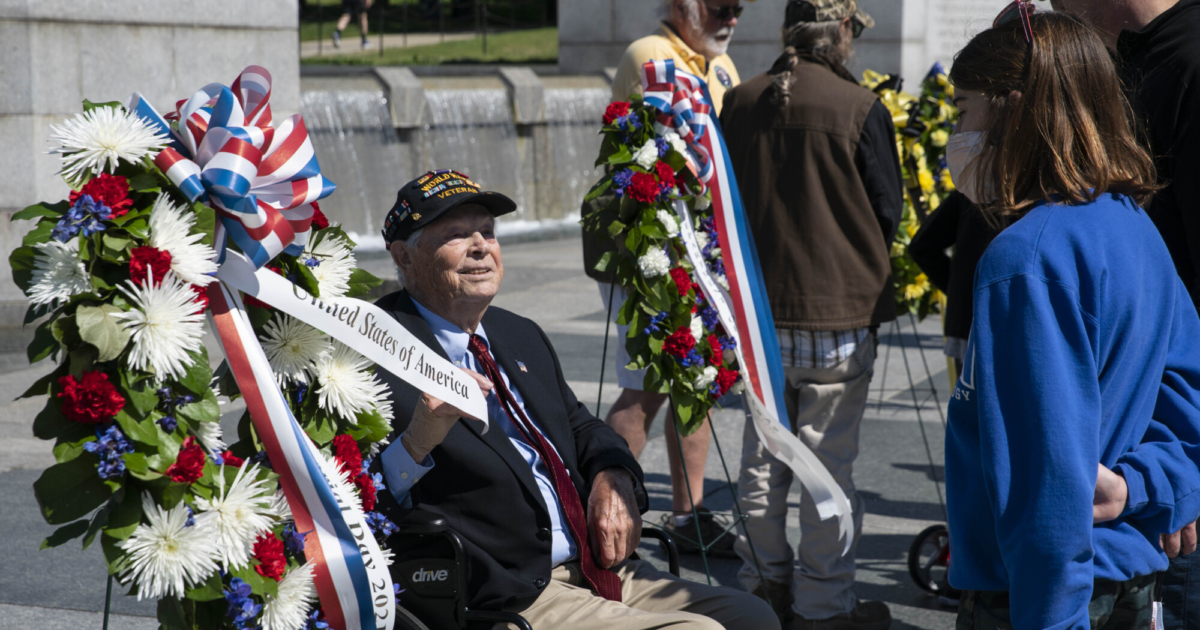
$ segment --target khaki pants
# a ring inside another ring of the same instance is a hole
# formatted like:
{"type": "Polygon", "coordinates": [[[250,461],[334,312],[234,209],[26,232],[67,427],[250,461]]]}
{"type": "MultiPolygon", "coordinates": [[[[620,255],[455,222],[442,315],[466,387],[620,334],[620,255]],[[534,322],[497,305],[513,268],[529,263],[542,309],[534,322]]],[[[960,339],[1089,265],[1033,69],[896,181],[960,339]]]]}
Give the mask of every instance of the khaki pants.
{"type": "Polygon", "coordinates": [[[849,498],[853,509],[854,537],[850,551],[843,557],[837,520],[821,521],[811,498],[803,491],[798,514],[802,539],[795,557],[786,537],[787,497],[793,481],[793,472],[763,447],[749,419],[746,423],[738,491],[741,509],[748,517],[746,524],[754,549],[754,555],[743,533],[734,548],[744,562],[738,578],[747,590],[753,590],[760,581],[753,557],[756,553],[765,580],[793,583],[793,611],[808,619],[824,619],[853,610],[857,601],[852,589],[855,579],[855,549],[861,535],[864,502],[857,494],[851,477],[853,463],[859,451],[859,429],[865,410],[875,357],[875,334],[870,335],[859,345],[855,353],[837,366],[823,369],[786,368],[786,405],[799,439],[817,455],[849,498]]]}
{"type": "MultiPolygon", "coordinates": [[[[742,630],[771,630],[780,628],[778,620],[766,603],[747,593],[723,587],[691,582],[657,570],[650,563],[640,560],[629,560],[616,567],[622,586],[622,603],[604,600],[587,588],[578,563],[568,563],[553,570],[552,579],[538,599],[527,609],[519,612],[535,630],[647,630],[665,628],[676,630],[718,630],[722,628],[742,630]]],[[[496,628],[513,627],[505,624],[496,628]]]]}

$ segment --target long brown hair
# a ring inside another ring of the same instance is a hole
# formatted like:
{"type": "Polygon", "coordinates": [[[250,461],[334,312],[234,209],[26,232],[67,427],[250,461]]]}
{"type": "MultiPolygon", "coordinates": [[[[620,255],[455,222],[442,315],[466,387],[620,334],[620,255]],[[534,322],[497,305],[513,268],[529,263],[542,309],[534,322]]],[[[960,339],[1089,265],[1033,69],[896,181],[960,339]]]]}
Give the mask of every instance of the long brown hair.
{"type": "Polygon", "coordinates": [[[1093,201],[1103,193],[1124,193],[1145,206],[1157,189],[1155,165],[1147,151],[1136,142],[1134,113],[1122,91],[1112,58],[1098,35],[1078,18],[1062,13],[1041,13],[1031,16],[1033,44],[1027,42],[1020,19],[983,32],[972,39],[956,57],[949,79],[958,88],[982,93],[989,99],[991,122],[985,133],[986,146],[976,167],[999,197],[986,209],[1006,215],[1022,215],[1034,205],[1052,197],[1074,204],[1093,201]],[[1014,91],[1020,93],[1019,98],[1009,98],[1014,91]]]}
{"type": "Polygon", "coordinates": [[[783,29],[784,54],[772,69],[773,77],[771,89],[771,101],[778,106],[786,106],[790,99],[790,91],[793,80],[792,73],[797,64],[801,59],[822,65],[847,81],[857,84],[858,82],[845,66],[852,53],[850,39],[843,30],[840,20],[819,22],[799,22],[783,29]]]}

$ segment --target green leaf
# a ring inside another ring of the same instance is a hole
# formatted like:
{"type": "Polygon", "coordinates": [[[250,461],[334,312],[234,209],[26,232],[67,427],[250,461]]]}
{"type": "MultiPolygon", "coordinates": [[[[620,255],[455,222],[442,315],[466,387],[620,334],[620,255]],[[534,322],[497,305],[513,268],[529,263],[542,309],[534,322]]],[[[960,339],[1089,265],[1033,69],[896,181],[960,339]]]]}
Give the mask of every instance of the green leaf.
{"type": "Polygon", "coordinates": [[[350,430],[350,434],[358,441],[368,440],[371,442],[378,442],[387,437],[393,429],[378,411],[373,410],[369,412],[360,412],[356,418],[357,423],[357,427],[350,430]]]}
{"type": "Polygon", "coordinates": [[[295,267],[297,278],[296,285],[301,287],[311,295],[315,297],[319,297],[319,290],[318,283],[308,266],[303,264],[297,264],[295,267]]]}
{"type": "Polygon", "coordinates": [[[25,208],[18,212],[14,213],[10,219],[12,221],[25,220],[44,217],[58,220],[69,209],[70,205],[68,201],[62,201],[58,203],[49,205],[42,203],[38,203],[25,208]]]}
{"type": "Polygon", "coordinates": [[[318,414],[307,421],[302,422],[302,426],[311,439],[319,445],[329,444],[337,434],[337,422],[332,418],[323,414],[318,414]]]}
{"type": "Polygon", "coordinates": [[[632,161],[633,157],[632,154],[627,147],[622,146],[607,158],[607,163],[611,165],[618,165],[627,163],[632,161]]]}
{"type": "Polygon", "coordinates": [[[50,394],[52,389],[53,385],[57,383],[58,379],[68,374],[68,367],[65,363],[59,365],[55,370],[39,379],[15,400],[17,400],[50,394]]]}
{"type": "Polygon", "coordinates": [[[160,442],[156,424],[147,418],[139,420],[128,413],[126,409],[121,409],[114,418],[126,435],[133,440],[149,446],[157,446],[160,442]]]}
{"type": "Polygon", "coordinates": [[[189,353],[191,364],[184,377],[179,381],[180,385],[187,389],[190,393],[201,396],[209,389],[212,377],[212,372],[210,367],[206,348],[202,345],[198,352],[189,353]]]}
{"type": "Polygon", "coordinates": [[[95,440],[94,431],[89,430],[86,424],[72,423],[74,426],[69,434],[62,435],[53,449],[53,453],[57,463],[64,463],[74,460],[85,452],[84,445],[95,440]]]}
{"type": "Polygon", "coordinates": [[[120,373],[120,382],[118,386],[121,392],[125,396],[126,400],[132,403],[134,408],[137,412],[138,416],[143,417],[147,415],[159,405],[160,399],[148,380],[138,382],[130,380],[131,374],[123,369],[120,373]]]}
{"type": "Polygon", "coordinates": [[[130,562],[129,557],[117,546],[120,540],[112,538],[105,533],[101,535],[101,547],[104,554],[109,575],[115,575],[123,571],[129,566],[130,562]]]}
{"type": "Polygon", "coordinates": [[[84,372],[93,369],[96,360],[97,350],[88,344],[77,349],[71,351],[68,356],[68,362],[70,373],[77,378],[81,378],[84,372]]]}
{"type": "Polygon", "coordinates": [[[88,531],[89,523],[87,519],[81,519],[59,528],[43,541],[39,549],[42,550],[59,546],[71,540],[82,536],[88,531]]]}
{"type": "Polygon", "coordinates": [[[219,572],[214,572],[206,582],[186,591],[186,598],[190,600],[199,601],[214,601],[224,599],[224,592],[222,579],[219,572]]]}
{"type": "Polygon", "coordinates": [[[129,343],[130,335],[117,316],[123,312],[117,307],[107,304],[103,304],[98,307],[82,306],[77,309],[75,317],[81,339],[95,347],[98,352],[97,361],[106,362],[117,358],[129,343]]]}
{"type": "Polygon", "coordinates": [[[34,336],[27,348],[27,358],[31,364],[36,363],[50,356],[58,351],[61,347],[52,330],[53,324],[53,320],[48,320],[37,327],[35,331],[34,336]]]}
{"type": "Polygon", "coordinates": [[[155,192],[160,189],[159,180],[155,175],[148,173],[141,173],[128,179],[129,190],[133,192],[155,192]]]}
{"type": "Polygon", "coordinates": [[[23,292],[27,293],[33,284],[33,279],[34,261],[36,254],[36,250],[30,246],[24,246],[14,250],[9,257],[9,262],[12,272],[12,277],[14,282],[23,292]]]}
{"type": "Polygon", "coordinates": [[[34,484],[35,495],[47,523],[54,525],[66,523],[85,516],[104,503],[112,493],[111,488],[101,480],[91,459],[80,457],[68,462],[57,464],[48,468],[34,484]]]}
{"type": "MultiPolygon", "coordinates": [[[[252,327],[256,329],[262,328],[270,320],[272,313],[271,309],[262,307],[247,305],[246,310],[247,315],[250,320],[252,327]]],[[[223,392],[227,390],[222,389],[223,392]]]]}
{"type": "Polygon", "coordinates": [[[614,221],[608,226],[607,230],[609,237],[616,239],[622,232],[626,230],[627,226],[626,224],[619,221],[614,221]]]}
{"type": "Polygon", "coordinates": [[[197,400],[189,404],[179,407],[176,413],[177,417],[181,418],[193,423],[206,422],[218,422],[220,418],[220,412],[219,405],[214,395],[208,390],[203,398],[197,400]]]}
{"type": "Polygon", "coordinates": [[[596,271],[603,272],[607,271],[608,268],[614,257],[615,252],[609,251],[603,254],[594,268],[596,271]]]}
{"type": "Polygon", "coordinates": [[[234,577],[238,577],[251,586],[255,594],[264,595],[276,596],[278,592],[278,583],[274,580],[258,574],[254,567],[258,561],[254,560],[250,564],[239,569],[231,572],[234,577]]]}
{"type": "Polygon", "coordinates": [[[612,177],[605,177],[588,192],[584,199],[585,204],[586,203],[594,200],[609,190],[612,184],[612,177]]]}
{"type": "MultiPolygon", "coordinates": [[[[94,515],[87,529],[86,535],[82,543],[82,549],[86,550],[92,543],[97,533],[104,529],[109,520],[110,516],[118,501],[117,495],[114,495],[105,505],[105,506],[94,515]]],[[[124,493],[118,493],[123,495],[124,493]]]]}
{"type": "Polygon", "coordinates": [[[59,401],[52,397],[35,418],[33,424],[33,432],[35,437],[45,440],[53,440],[65,437],[72,439],[77,439],[92,434],[91,429],[85,425],[67,420],[62,414],[59,401]],[[83,435],[79,435],[81,426],[84,430],[83,435]]]}
{"type": "Polygon", "coordinates": [[[201,242],[206,245],[212,246],[214,237],[216,217],[215,212],[213,209],[201,203],[197,202],[192,204],[192,208],[196,216],[196,221],[192,229],[193,235],[198,233],[203,235],[201,242]]]}
{"type": "Polygon", "coordinates": [[[123,112],[124,108],[120,102],[116,101],[97,103],[92,102],[86,99],[83,102],[83,111],[88,112],[94,109],[103,108],[111,108],[116,109],[123,112]]]}
{"type": "Polygon", "coordinates": [[[168,596],[159,600],[157,606],[157,619],[160,624],[160,630],[190,630],[189,625],[186,620],[182,604],[178,598],[172,596],[168,596]]]}
{"type": "Polygon", "coordinates": [[[142,502],[140,493],[127,490],[119,503],[116,504],[108,518],[108,522],[105,528],[105,534],[110,537],[121,540],[129,538],[133,533],[140,522],[143,514],[142,502]]]}
{"type": "Polygon", "coordinates": [[[22,246],[31,246],[47,242],[51,239],[51,235],[56,223],[52,221],[43,220],[24,236],[22,242],[22,246]]]}
{"type": "Polygon", "coordinates": [[[375,276],[364,269],[359,268],[355,268],[351,274],[349,281],[349,288],[345,297],[355,297],[366,294],[383,283],[383,280],[375,276]]]}
{"type": "Polygon", "coordinates": [[[107,258],[114,259],[120,259],[133,242],[130,239],[108,234],[104,234],[101,239],[104,247],[103,255],[107,258]]]}
{"type": "Polygon", "coordinates": [[[147,217],[137,217],[127,221],[123,226],[128,235],[137,239],[145,240],[149,238],[149,227],[147,217]]]}

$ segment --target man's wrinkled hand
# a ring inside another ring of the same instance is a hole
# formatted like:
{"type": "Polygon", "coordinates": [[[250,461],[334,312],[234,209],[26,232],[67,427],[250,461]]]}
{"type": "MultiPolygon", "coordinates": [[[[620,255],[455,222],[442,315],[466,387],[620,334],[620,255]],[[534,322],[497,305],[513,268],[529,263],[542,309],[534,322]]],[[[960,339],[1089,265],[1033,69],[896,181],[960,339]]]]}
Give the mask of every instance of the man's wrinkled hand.
{"type": "Polygon", "coordinates": [[[1093,521],[1095,525],[1117,519],[1125,509],[1128,498],[1128,487],[1123,476],[1114,472],[1101,464],[1098,468],[1098,474],[1094,496],[1093,507],[1093,521]]]}
{"type": "Polygon", "coordinates": [[[1197,547],[1197,542],[1196,523],[1192,522],[1179,531],[1172,534],[1166,534],[1160,535],[1160,543],[1163,550],[1169,558],[1175,558],[1181,555],[1188,555],[1195,551],[1197,547]]]}
{"type": "Polygon", "coordinates": [[[596,475],[589,498],[587,511],[589,539],[596,561],[602,568],[611,568],[622,562],[632,554],[640,542],[642,522],[634,494],[633,480],[629,472],[622,468],[607,468],[596,475]]]}
{"type": "MultiPolygon", "coordinates": [[[[426,456],[443,441],[447,433],[461,417],[471,417],[453,405],[428,394],[423,394],[415,408],[412,420],[403,435],[401,441],[403,445],[416,462],[423,462],[426,456]]],[[[473,370],[461,369],[477,382],[486,398],[493,386],[490,380],[473,370]]]]}

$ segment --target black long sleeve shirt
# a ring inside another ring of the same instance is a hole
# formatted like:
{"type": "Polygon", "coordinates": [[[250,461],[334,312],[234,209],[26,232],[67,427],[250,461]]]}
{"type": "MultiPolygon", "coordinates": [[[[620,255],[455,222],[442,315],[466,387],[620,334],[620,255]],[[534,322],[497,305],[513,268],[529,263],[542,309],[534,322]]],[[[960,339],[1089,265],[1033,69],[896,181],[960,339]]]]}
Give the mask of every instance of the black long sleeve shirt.
{"type": "Polygon", "coordinates": [[[869,111],[864,123],[859,142],[855,162],[872,207],[878,219],[888,246],[894,241],[903,214],[903,182],[891,113],[882,102],[876,101],[869,111]]]}

